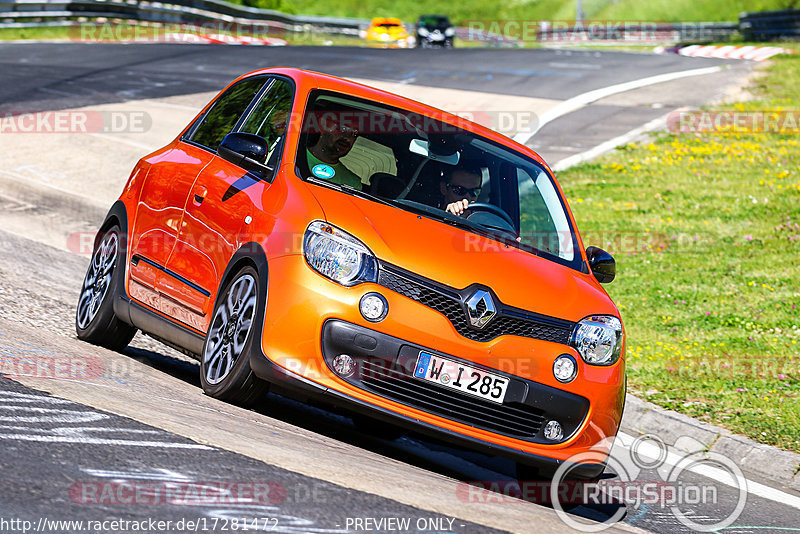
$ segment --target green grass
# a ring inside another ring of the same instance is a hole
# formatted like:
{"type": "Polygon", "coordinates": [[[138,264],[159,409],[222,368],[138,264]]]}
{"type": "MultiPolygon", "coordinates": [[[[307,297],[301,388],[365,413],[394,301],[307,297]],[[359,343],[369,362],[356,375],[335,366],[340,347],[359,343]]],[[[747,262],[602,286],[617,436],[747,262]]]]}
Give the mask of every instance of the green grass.
{"type": "MultiPolygon", "coordinates": [[[[617,258],[618,278],[606,288],[619,305],[626,328],[630,391],[657,404],[720,425],[761,442],[800,452],[800,187],[800,129],[779,133],[721,131],[692,134],[662,134],[651,142],[627,145],[599,160],[559,174],[586,243],[606,248],[617,258]]],[[[716,109],[741,111],[795,111],[800,103],[800,54],[777,57],[765,76],[757,79],[756,100],[716,109]]]]}
{"type": "Polygon", "coordinates": [[[29,28],[0,28],[0,41],[17,40],[65,40],[69,38],[68,27],[31,27],[29,28]]]}
{"type": "MultiPolygon", "coordinates": [[[[575,20],[575,0],[517,0],[509,2],[487,2],[483,0],[464,0],[456,1],[434,0],[340,0],[329,3],[316,0],[232,0],[236,3],[303,14],[368,18],[376,16],[396,16],[407,22],[413,22],[422,13],[440,13],[448,15],[456,23],[464,23],[471,20],[499,20],[503,19],[524,20],[575,20]]],[[[792,0],[706,0],[702,2],[695,0],[656,0],[645,2],[641,0],[583,0],[585,18],[598,20],[665,21],[670,22],[693,21],[736,21],[740,12],[786,8],[792,0]]]]}

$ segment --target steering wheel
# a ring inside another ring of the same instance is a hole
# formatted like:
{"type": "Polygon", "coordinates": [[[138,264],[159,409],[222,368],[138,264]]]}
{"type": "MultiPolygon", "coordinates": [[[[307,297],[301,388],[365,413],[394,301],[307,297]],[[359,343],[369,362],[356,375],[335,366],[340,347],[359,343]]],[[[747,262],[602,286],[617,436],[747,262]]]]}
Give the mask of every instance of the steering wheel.
{"type": "Polygon", "coordinates": [[[510,216],[503,210],[497,206],[492,204],[476,202],[469,204],[467,209],[473,211],[481,211],[488,212],[499,217],[508,223],[509,227],[513,230],[516,230],[513,222],[510,216]]]}

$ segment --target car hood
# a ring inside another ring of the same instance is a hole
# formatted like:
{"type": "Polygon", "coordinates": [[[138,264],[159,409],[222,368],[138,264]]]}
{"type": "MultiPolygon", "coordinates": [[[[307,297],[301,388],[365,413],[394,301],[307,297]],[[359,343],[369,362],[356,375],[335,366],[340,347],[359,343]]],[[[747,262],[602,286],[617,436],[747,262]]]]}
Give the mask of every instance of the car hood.
{"type": "Polygon", "coordinates": [[[490,287],[504,304],[546,315],[576,321],[593,314],[619,314],[609,296],[593,276],[478,235],[410,212],[322,187],[309,185],[323,207],[327,221],[350,233],[365,243],[379,259],[456,289],[461,289],[476,283],[490,287]]]}

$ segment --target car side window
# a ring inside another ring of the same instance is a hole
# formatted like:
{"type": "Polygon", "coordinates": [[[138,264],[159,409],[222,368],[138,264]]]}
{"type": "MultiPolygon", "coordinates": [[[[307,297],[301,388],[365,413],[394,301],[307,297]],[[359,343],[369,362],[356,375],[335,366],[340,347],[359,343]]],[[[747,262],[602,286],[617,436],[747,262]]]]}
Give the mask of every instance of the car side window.
{"type": "Polygon", "coordinates": [[[230,88],[216,100],[212,107],[206,114],[189,139],[212,150],[216,151],[225,136],[232,131],[246,109],[267,80],[265,77],[256,77],[243,80],[230,88]]]}
{"type": "Polygon", "coordinates": [[[291,111],[293,92],[292,86],[284,80],[276,79],[253,108],[244,121],[240,129],[241,132],[254,134],[263,137],[267,142],[269,148],[266,162],[270,163],[279,156],[279,148],[286,132],[287,124],[291,111]]]}

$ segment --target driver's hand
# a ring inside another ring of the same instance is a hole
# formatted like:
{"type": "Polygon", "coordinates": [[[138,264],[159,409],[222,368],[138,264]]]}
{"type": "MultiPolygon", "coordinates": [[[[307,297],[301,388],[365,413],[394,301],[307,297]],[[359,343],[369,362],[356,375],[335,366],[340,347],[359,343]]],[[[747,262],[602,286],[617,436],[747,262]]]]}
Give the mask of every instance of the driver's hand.
{"type": "Polygon", "coordinates": [[[462,216],[467,208],[468,210],[469,203],[468,199],[462,199],[462,200],[452,203],[447,206],[445,211],[458,216],[462,216]]]}

